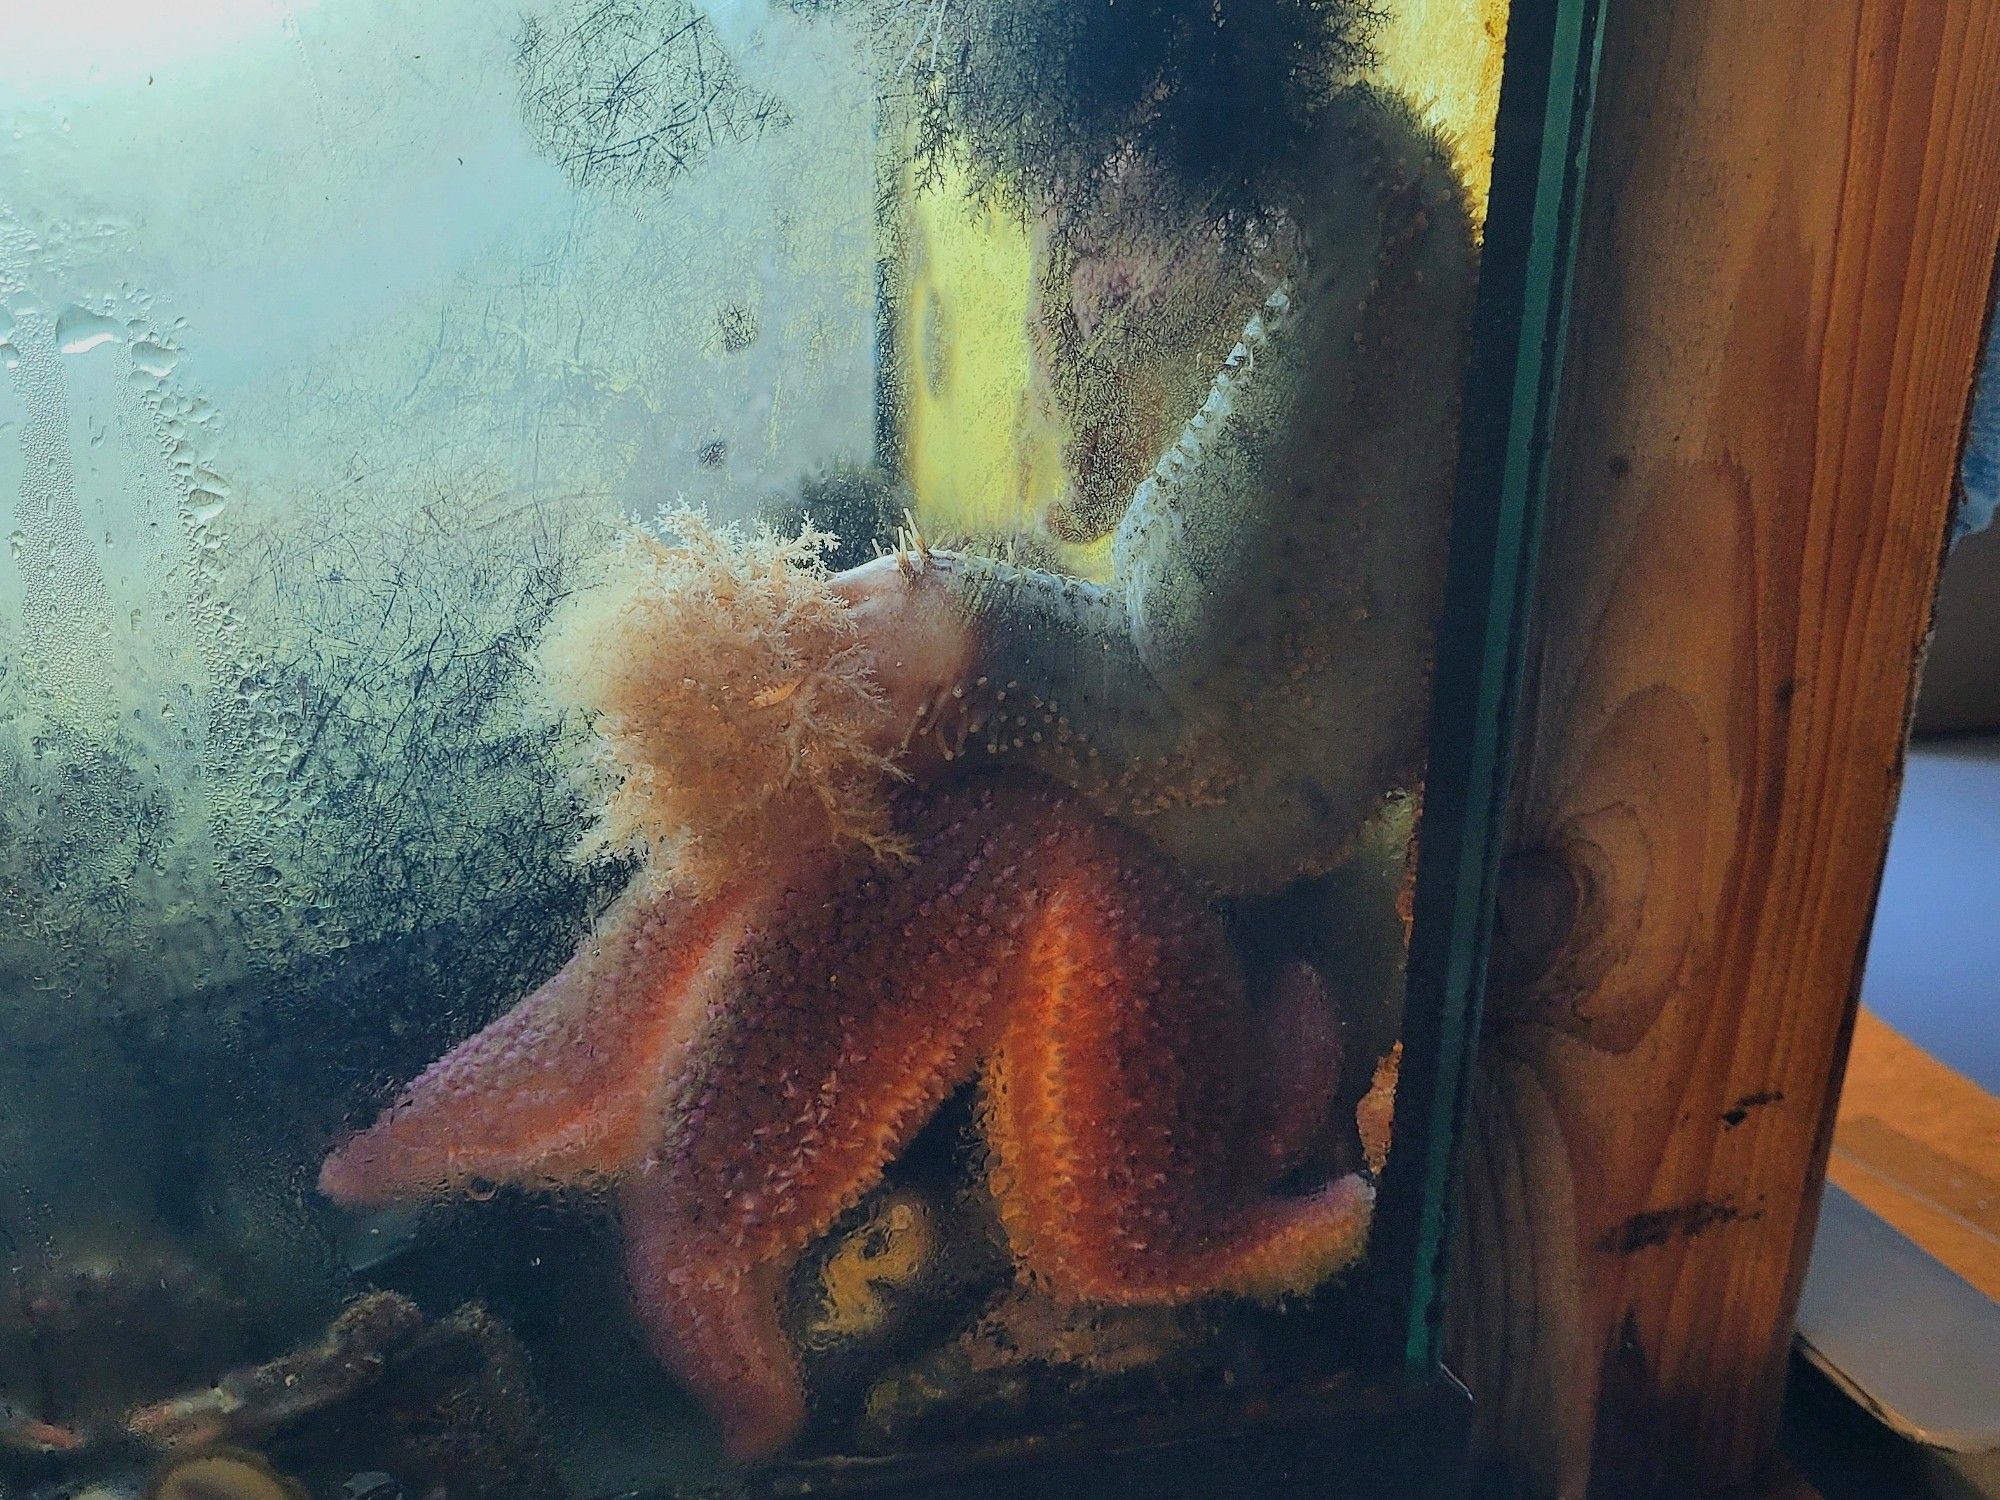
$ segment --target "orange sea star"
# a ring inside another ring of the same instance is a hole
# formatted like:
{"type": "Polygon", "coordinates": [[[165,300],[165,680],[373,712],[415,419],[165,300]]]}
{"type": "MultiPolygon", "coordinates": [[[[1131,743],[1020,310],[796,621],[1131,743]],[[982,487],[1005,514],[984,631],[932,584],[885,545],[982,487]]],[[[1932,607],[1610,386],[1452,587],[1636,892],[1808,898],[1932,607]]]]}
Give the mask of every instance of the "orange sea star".
{"type": "Polygon", "coordinates": [[[654,1349],[720,1420],[734,1456],[767,1457],[793,1437],[806,1415],[799,1362],[777,1316],[783,1280],[803,1250],[866,1192],[953,1090],[977,1075],[991,1186],[1020,1269],[1059,1299],[1119,1304],[1172,1303],[1223,1291],[1266,1297],[1310,1287],[1360,1254],[1373,1192],[1357,1175],[1287,1198],[1267,1188],[1290,1148],[1247,1087],[1256,1053],[1235,961],[1217,918],[1141,838],[1042,784],[990,780],[905,794],[894,811],[914,858],[889,866],[864,855],[805,854],[781,875],[690,899],[640,887],[616,906],[570,965],[511,1012],[434,1064],[377,1121],[326,1161],[320,1186],[342,1203],[383,1203],[500,1182],[532,1186],[615,1181],[634,1306],[654,1349]]]}

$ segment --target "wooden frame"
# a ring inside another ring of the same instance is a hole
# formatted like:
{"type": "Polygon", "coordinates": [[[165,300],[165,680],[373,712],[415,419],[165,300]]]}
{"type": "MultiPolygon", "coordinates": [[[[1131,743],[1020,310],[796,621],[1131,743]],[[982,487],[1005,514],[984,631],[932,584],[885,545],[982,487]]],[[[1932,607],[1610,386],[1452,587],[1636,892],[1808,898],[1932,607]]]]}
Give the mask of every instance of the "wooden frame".
{"type": "Polygon", "coordinates": [[[1585,194],[1562,416],[1554,452],[1528,689],[1448,1314],[1449,1357],[1474,1391],[1482,1470],[1491,1488],[1536,1495],[1694,1493],[1748,1479],[1769,1452],[1890,814],[2000,228],[2000,9],[1987,0],[1619,0],[1607,13],[1591,177],[1585,194]]]}

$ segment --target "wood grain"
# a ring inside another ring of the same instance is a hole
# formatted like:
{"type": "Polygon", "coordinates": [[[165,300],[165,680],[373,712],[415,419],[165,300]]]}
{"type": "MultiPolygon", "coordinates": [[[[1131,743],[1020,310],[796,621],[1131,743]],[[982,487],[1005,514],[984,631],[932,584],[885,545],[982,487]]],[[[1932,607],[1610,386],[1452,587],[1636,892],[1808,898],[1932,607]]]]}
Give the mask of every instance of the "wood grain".
{"type": "Polygon", "coordinates": [[[1747,1481],[1768,1453],[1902,750],[2000,227],[2000,4],[1992,0],[1619,0],[1608,8],[1604,59],[1513,811],[1449,1313],[1451,1360],[1478,1400],[1482,1474],[1509,1494],[1686,1494],[1747,1481]]]}

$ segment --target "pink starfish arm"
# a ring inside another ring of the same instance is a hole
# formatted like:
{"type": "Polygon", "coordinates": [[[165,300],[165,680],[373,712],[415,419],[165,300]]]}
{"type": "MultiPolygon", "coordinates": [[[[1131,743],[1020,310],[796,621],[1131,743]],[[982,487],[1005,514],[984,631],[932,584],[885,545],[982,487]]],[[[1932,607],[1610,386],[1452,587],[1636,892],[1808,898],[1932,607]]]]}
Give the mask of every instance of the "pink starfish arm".
{"type": "Polygon", "coordinates": [[[874,1184],[951,1091],[975,1071],[1011,979],[1011,934],[1026,918],[1010,889],[1018,879],[1019,834],[994,797],[927,801],[910,870],[858,874],[851,865],[823,887],[800,889],[775,913],[742,986],[689,1053],[658,1157],[627,1179],[619,1194],[628,1274],[638,1314],[656,1353],[722,1422],[728,1450],[739,1459],[768,1456],[789,1441],[806,1415],[797,1357],[778,1319],[778,1295],[799,1253],[874,1184]]]}
{"type": "Polygon", "coordinates": [[[653,1142],[672,1057],[724,983],[746,926],[746,898],[733,892],[698,903],[664,892],[634,891],[618,901],[569,964],[522,1003],[431,1065],[375,1122],[331,1155],[320,1170],[320,1190],[344,1204],[368,1204],[428,1197],[480,1181],[535,1186],[574,1181],[616,1171],[637,1159],[653,1142]]]}

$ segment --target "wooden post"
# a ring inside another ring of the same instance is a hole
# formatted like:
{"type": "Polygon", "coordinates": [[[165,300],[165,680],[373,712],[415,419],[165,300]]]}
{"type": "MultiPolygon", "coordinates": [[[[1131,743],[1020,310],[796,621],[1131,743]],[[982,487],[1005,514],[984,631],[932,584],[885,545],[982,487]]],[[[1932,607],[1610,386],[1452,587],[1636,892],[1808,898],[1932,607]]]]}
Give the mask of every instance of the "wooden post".
{"type": "Polygon", "coordinates": [[[1611,0],[1576,287],[1497,941],[1452,1286],[1450,1357],[1476,1394],[1483,1475],[1512,1494],[1690,1494],[1744,1480],[1769,1452],[1927,620],[2000,226],[2000,0],[1611,0]]]}

